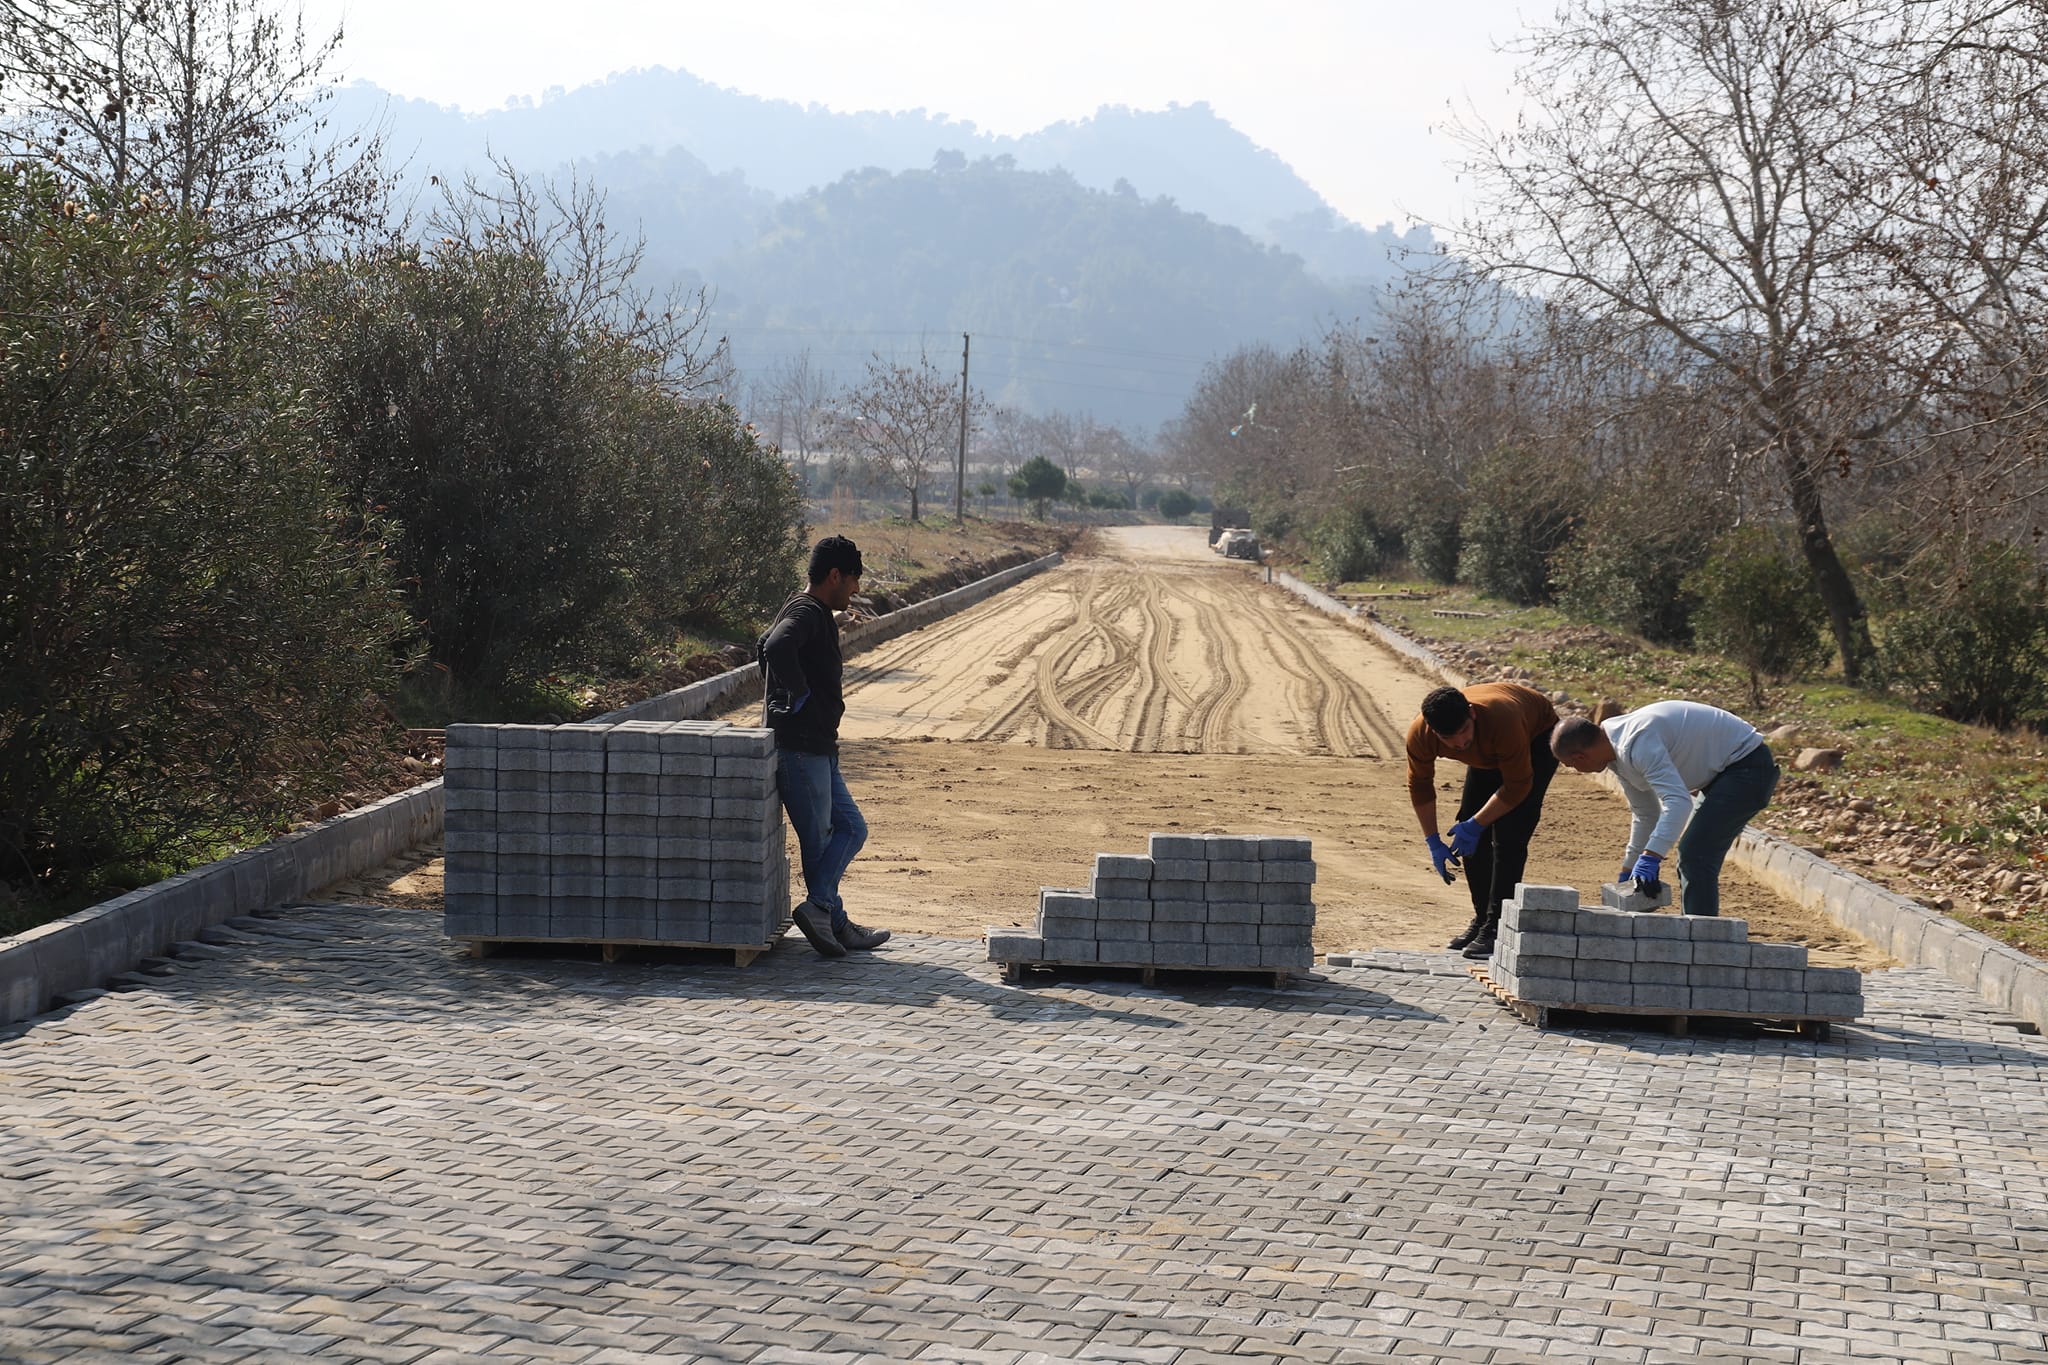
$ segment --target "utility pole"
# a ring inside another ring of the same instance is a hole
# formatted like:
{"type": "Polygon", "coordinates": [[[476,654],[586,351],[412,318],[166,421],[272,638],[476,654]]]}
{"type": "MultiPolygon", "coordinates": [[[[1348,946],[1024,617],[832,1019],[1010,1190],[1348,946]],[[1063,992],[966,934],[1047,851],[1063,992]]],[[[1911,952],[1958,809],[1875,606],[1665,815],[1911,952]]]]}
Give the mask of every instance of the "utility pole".
{"type": "Polygon", "coordinates": [[[965,465],[968,431],[968,379],[971,336],[963,332],[963,348],[958,455],[956,470],[956,522],[964,527],[964,503],[965,465]]]}

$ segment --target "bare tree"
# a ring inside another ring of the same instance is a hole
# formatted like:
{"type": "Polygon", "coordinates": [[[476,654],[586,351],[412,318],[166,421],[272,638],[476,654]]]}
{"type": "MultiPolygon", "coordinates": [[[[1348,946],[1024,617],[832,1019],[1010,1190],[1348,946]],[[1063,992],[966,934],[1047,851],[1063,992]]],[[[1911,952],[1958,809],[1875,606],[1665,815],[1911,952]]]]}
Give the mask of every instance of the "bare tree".
{"type": "Polygon", "coordinates": [[[775,442],[790,456],[803,486],[809,487],[811,456],[821,448],[832,418],[831,405],[837,386],[832,376],[815,365],[808,347],[783,358],[773,366],[765,383],[764,411],[773,416],[775,442]]]}
{"type": "MultiPolygon", "coordinates": [[[[959,429],[961,396],[955,380],[921,352],[915,364],[894,363],[877,355],[868,360],[864,380],[844,393],[840,406],[839,429],[845,441],[862,456],[863,462],[878,480],[902,489],[909,498],[911,520],[920,520],[921,494],[935,466],[943,469],[955,448],[959,429]]],[[[980,406],[979,394],[969,393],[969,403],[980,406]]]]}
{"type": "Polygon", "coordinates": [[[1157,463],[1155,455],[1144,441],[1120,428],[1112,426],[1098,429],[1095,445],[1100,476],[1122,485],[1130,506],[1137,507],[1144,487],[1156,475],[1157,463]]]}
{"type": "Polygon", "coordinates": [[[444,185],[441,203],[426,217],[427,237],[470,250],[496,244],[548,263],[560,281],[574,326],[598,328],[639,349],[664,387],[680,398],[703,401],[730,394],[738,383],[726,337],[712,335],[709,319],[712,300],[706,289],[672,285],[659,296],[636,283],[644,255],[644,239],[621,235],[607,224],[605,193],[571,167],[567,180],[528,177],[503,159],[494,159],[495,179],[467,178],[460,186],[444,185]]]}
{"type": "Polygon", "coordinates": [[[1093,423],[1086,417],[1055,410],[1035,418],[1035,435],[1039,453],[1059,464],[1071,480],[1079,477],[1081,456],[1086,452],[1088,433],[1093,423]]]}
{"type": "MultiPolygon", "coordinates": [[[[1521,84],[1531,114],[1506,133],[1468,132],[1469,164],[1487,208],[1464,229],[1460,248],[1489,278],[1540,294],[1546,306],[1597,321],[1615,334],[1654,333],[1694,362],[1751,431],[1750,448],[1776,468],[1849,680],[1858,680],[1872,648],[1862,603],[1833,543],[1827,488],[1926,417],[1929,398],[2015,303],[2014,269],[2039,253],[2048,208],[2008,177],[2000,190],[1944,188],[1953,169],[1923,132],[1962,106],[1933,92],[1935,63],[1962,59],[1934,39],[1955,32],[1970,4],[1891,5],[1875,0],[1621,0],[1570,5],[1526,42],[1521,84]]],[[[2003,164],[1998,148],[2042,140],[2040,124],[1970,138],[1972,164],[1980,170],[2003,164]]],[[[1999,112],[2032,118],[2031,108],[2005,99],[1999,112]]]]}
{"type": "Polygon", "coordinates": [[[991,406],[984,422],[976,429],[979,436],[978,448],[1003,481],[1008,479],[1021,465],[1040,452],[1034,419],[1018,409],[1007,405],[991,406]]]}
{"type": "Polygon", "coordinates": [[[208,220],[216,259],[233,266],[264,261],[289,248],[367,232],[383,223],[388,197],[381,130],[334,130],[322,108],[334,93],[330,69],[342,38],[339,28],[323,39],[308,38],[301,17],[260,0],[76,0],[44,6],[15,2],[0,10],[0,67],[32,74],[12,81],[9,96],[19,113],[4,133],[16,154],[53,163],[71,177],[119,191],[134,191],[208,220]]]}

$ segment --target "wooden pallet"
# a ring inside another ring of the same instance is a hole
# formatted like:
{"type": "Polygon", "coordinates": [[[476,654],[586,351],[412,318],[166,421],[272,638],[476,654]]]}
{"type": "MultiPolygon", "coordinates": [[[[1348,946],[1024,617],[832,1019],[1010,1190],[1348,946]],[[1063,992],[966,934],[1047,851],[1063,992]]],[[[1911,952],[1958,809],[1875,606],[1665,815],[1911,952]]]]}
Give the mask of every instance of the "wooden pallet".
{"type": "Polygon", "coordinates": [[[622,949],[640,947],[701,950],[733,953],[735,967],[747,967],[757,958],[773,949],[788,932],[792,922],[785,920],[766,942],[741,944],[634,938],[551,938],[476,936],[460,936],[455,940],[466,944],[472,958],[486,958],[508,945],[521,944],[540,946],[596,946],[602,950],[602,960],[608,963],[616,962],[622,949]]]}
{"type": "Polygon", "coordinates": [[[1142,985],[1149,987],[1157,984],[1159,974],[1184,974],[1203,973],[1270,978],[1273,989],[1285,989],[1294,972],[1286,969],[1268,969],[1151,964],[1131,962],[1069,962],[1046,960],[1019,960],[999,963],[1002,979],[1006,984],[1023,985],[1026,972],[1068,969],[1108,969],[1139,972],[1142,985]]]}
{"type": "Polygon", "coordinates": [[[1743,1011],[1694,1010],[1678,1013],[1653,1007],[1619,1006],[1573,1006],[1549,1005],[1523,1000],[1511,994],[1492,979],[1484,964],[1473,964],[1466,969],[1485,989],[1526,1022],[1540,1029],[1550,1029],[1554,1015],[1627,1016],[1663,1019],[1674,1037],[1688,1036],[1691,1019],[1699,1018],[1721,1018],[1742,1020],[1766,1026],[1789,1027],[1800,1037],[1821,1041],[1829,1039],[1833,1022],[1853,1022],[1853,1016],[1802,1016],[1761,1018],[1743,1011]]]}
{"type": "Polygon", "coordinates": [[[1467,619],[1491,619],[1494,613],[1480,611],[1440,608],[1435,608],[1431,610],[1432,617],[1467,619]]]}

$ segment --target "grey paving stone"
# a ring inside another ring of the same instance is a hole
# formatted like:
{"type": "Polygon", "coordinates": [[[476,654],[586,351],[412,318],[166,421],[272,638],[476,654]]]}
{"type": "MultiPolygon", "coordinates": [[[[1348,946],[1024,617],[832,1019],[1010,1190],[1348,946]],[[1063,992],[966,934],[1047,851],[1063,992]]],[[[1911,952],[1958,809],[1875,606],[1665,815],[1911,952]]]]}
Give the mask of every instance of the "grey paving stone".
{"type": "Polygon", "coordinates": [[[1171,859],[1196,859],[1206,861],[1208,857],[1207,839],[1202,835],[1180,835],[1165,833],[1153,833],[1149,836],[1148,845],[1149,854],[1154,860],[1171,859]]]}
{"type": "Polygon", "coordinates": [[[1519,952],[1532,956],[1576,958],[1578,949],[1578,939],[1577,935],[1533,932],[1523,931],[1519,937],[1519,952]]]}
{"type": "Polygon", "coordinates": [[[1793,1016],[1809,1013],[1809,997],[1802,991],[1777,991],[1752,989],[1749,993],[1749,1008],[1760,1017],[1793,1016]]]}
{"type": "Polygon", "coordinates": [[[1155,942],[1150,944],[1150,961],[1160,966],[1200,967],[1208,965],[1210,949],[1205,943],[1155,942]]]}
{"type": "Polygon", "coordinates": [[[1617,963],[1630,963],[1637,959],[1636,940],[1631,937],[1623,937],[1608,935],[1580,935],[1577,940],[1575,955],[1581,959],[1596,959],[1617,963]]]}
{"type": "Polygon", "coordinates": [[[1665,913],[1645,913],[1636,915],[1632,919],[1633,935],[1639,939],[1672,940],[1690,942],[1692,938],[1688,925],[1698,918],[1665,913]]]}
{"type": "Polygon", "coordinates": [[[1543,1032],[1514,1019],[1445,952],[1359,953],[1290,984],[1205,973],[1155,983],[1083,970],[1003,986],[982,942],[899,934],[884,952],[825,963],[794,936],[744,970],[709,955],[508,954],[475,962],[444,941],[438,915],[378,907],[302,906],[231,933],[221,955],[39,1019],[1,1042],[0,1355],[26,1360],[900,1360],[1678,1361],[2035,1362],[2048,1356],[2039,1210],[2048,1206],[2048,1167],[2025,1138],[2048,1121],[2048,1039],[2020,1035],[1931,970],[1871,972],[1868,1019],[1819,1042],[1729,1023],[1679,1038],[1630,1015],[1543,1032]]]}
{"type": "Polygon", "coordinates": [[[1150,939],[1155,942],[1193,943],[1216,942],[1253,942],[1257,941],[1258,927],[1253,925],[1207,924],[1196,922],[1159,921],[1150,923],[1150,939]]]}
{"type": "Polygon", "coordinates": [[[1058,916],[1091,920],[1097,917],[1097,903],[1093,896],[1085,892],[1055,888],[1042,888],[1040,894],[1040,909],[1042,913],[1058,916]]]}
{"type": "MultiPolygon", "coordinates": [[[[1203,923],[1209,920],[1209,908],[1205,902],[1198,900],[1153,900],[1152,905],[1152,918],[1155,923],[1176,922],[1203,923]]],[[[1247,919],[1244,923],[1254,923],[1247,919]]]]}
{"type": "Polygon", "coordinates": [[[1207,836],[1206,843],[1206,856],[1211,862],[1246,863],[1256,864],[1260,858],[1260,841],[1256,836],[1218,835],[1207,836]]]}
{"type": "Polygon", "coordinates": [[[1145,900],[1151,896],[1151,883],[1145,879],[1098,877],[1093,878],[1092,893],[1098,900],[1120,899],[1129,900],[1145,900]]]}
{"type": "Polygon", "coordinates": [[[1141,942],[1150,940],[1152,927],[1149,920],[1126,920],[1103,918],[1096,921],[1095,936],[1100,942],[1107,943],[1111,941],[1141,942]]]}
{"type": "Polygon", "coordinates": [[[1098,942],[1091,936],[1086,938],[1046,934],[1043,939],[1047,961],[1075,963],[1092,963],[1098,961],[1098,942]]]}
{"type": "Polygon", "coordinates": [[[1691,957],[1695,966],[1705,966],[1734,968],[1746,971],[1752,964],[1752,945],[1745,943],[1737,943],[1710,941],[1694,941],[1691,945],[1691,957]]]}
{"type": "Polygon", "coordinates": [[[1613,910],[1588,908],[1580,911],[1574,918],[1573,931],[1583,938],[1600,937],[1630,940],[1634,937],[1634,916],[1613,910]]]}
{"type": "Polygon", "coordinates": [[[1533,954],[1524,951],[1513,954],[1511,959],[1517,972],[1528,975],[1566,980],[1572,979],[1575,958],[1533,954]]]}
{"type": "Polygon", "coordinates": [[[1682,983],[1659,982],[1655,983],[1633,982],[1631,1004],[1636,1008],[1667,1009],[1677,1012],[1690,1011],[1693,1007],[1694,996],[1691,989],[1682,983]]]}
{"type": "Polygon", "coordinates": [[[1693,988],[1693,1008],[1701,1010],[1725,1011],[1743,1013],[1750,1009],[1750,993],[1745,989],[1734,987],[1714,987],[1695,984],[1693,988]]]}
{"type": "MultiPolygon", "coordinates": [[[[1290,947],[1309,946],[1312,940],[1312,927],[1308,925],[1286,925],[1262,924],[1258,929],[1258,940],[1261,945],[1290,947]]],[[[1211,942],[1217,941],[1212,937],[1211,942]]]]}
{"type": "Polygon", "coordinates": [[[1152,861],[1151,879],[1155,886],[1161,883],[1192,883],[1198,885],[1207,880],[1208,864],[1206,858],[1199,857],[1185,858],[1155,858],[1152,861]]]}
{"type": "Polygon", "coordinates": [[[1537,1003],[1568,1003],[1576,999],[1575,991],[1579,983],[1569,978],[1560,978],[1518,973],[1516,977],[1517,987],[1516,993],[1523,999],[1537,1003]]]}
{"type": "Polygon", "coordinates": [[[1313,902],[1275,904],[1261,901],[1260,923],[1267,925],[1312,926],[1316,921],[1317,908],[1313,902]]]}
{"type": "Polygon", "coordinates": [[[1282,883],[1262,882],[1259,888],[1258,900],[1264,905],[1309,905],[1313,903],[1314,887],[1312,883],[1282,883]]]}
{"type": "Polygon", "coordinates": [[[1572,998],[1576,1003],[1593,1006],[1604,1005],[1628,1006],[1633,1003],[1633,986],[1624,980],[1620,982],[1597,980],[1575,979],[1572,988],[1572,998]]]}
{"type": "Polygon", "coordinates": [[[1649,913],[1672,904],[1672,884],[1669,880],[1660,882],[1657,894],[1653,896],[1644,895],[1633,882],[1603,884],[1601,890],[1601,902],[1605,907],[1622,912],[1636,914],[1649,913]]]}
{"type": "MultiPolygon", "coordinates": [[[[1212,922],[1263,923],[1267,908],[1257,902],[1207,901],[1205,905],[1205,918],[1212,922]]],[[[1155,908],[1155,918],[1159,916],[1155,908]]]]}
{"type": "Polygon", "coordinates": [[[987,930],[988,960],[1001,962],[1008,961],[1036,962],[1046,960],[1045,946],[1042,938],[1015,929],[993,927],[987,930]]]}
{"type": "Polygon", "coordinates": [[[1099,898],[1096,904],[1097,918],[1105,920],[1123,920],[1145,922],[1152,918],[1152,902],[1145,899],[1117,899],[1099,898]]]}
{"type": "Polygon", "coordinates": [[[1696,944],[1706,942],[1722,942],[1739,943],[1747,941],[1748,927],[1745,921],[1725,917],[1689,915],[1682,917],[1689,935],[1696,944]]]}
{"type": "Polygon", "coordinates": [[[1511,899],[1503,903],[1502,927],[1524,932],[1576,934],[1577,909],[1562,909],[1524,906],[1517,900],[1511,899]]]}
{"type": "Polygon", "coordinates": [[[1313,866],[1313,847],[1311,838],[1298,836],[1259,836],[1258,843],[1260,861],[1268,863],[1305,863],[1313,866]]]}
{"type": "Polygon", "coordinates": [[[1200,880],[1178,879],[1155,879],[1151,884],[1151,898],[1156,901],[1175,901],[1202,902],[1206,896],[1206,882],[1200,880]]]}
{"type": "Polygon", "coordinates": [[[1854,967],[1809,967],[1804,969],[1801,988],[1811,993],[1860,994],[1864,985],[1863,973],[1854,967]]]}
{"type": "Polygon", "coordinates": [[[1576,888],[1538,884],[1518,883],[1513,897],[1526,909],[1538,909],[1575,911],[1581,906],[1580,897],[1576,888]]]}
{"type": "Polygon", "coordinates": [[[1635,939],[1634,960],[1640,963],[1689,964],[1693,959],[1693,946],[1689,940],[1682,938],[1648,937],[1639,936],[1635,939]]]}
{"type": "Polygon", "coordinates": [[[1751,965],[1755,968],[1802,972],[1808,967],[1807,950],[1803,945],[1766,943],[1751,943],[1751,965]]]}
{"type": "Polygon", "coordinates": [[[1689,965],[1683,963],[1651,962],[1639,961],[1631,964],[1628,978],[1632,984],[1647,985],[1688,986],[1691,982],[1689,965]]]}
{"type": "MultiPolygon", "coordinates": [[[[1583,958],[1574,959],[1572,976],[1575,981],[1585,982],[1630,983],[1633,975],[1631,962],[1583,958]]],[[[1628,1003],[1624,1000],[1615,1003],[1628,1003]]]]}
{"type": "Polygon", "coordinates": [[[1154,861],[1150,856],[1098,853],[1095,859],[1093,876],[1099,882],[1104,879],[1149,882],[1155,877],[1154,861]]]}
{"type": "Polygon", "coordinates": [[[1854,1018],[1865,1013],[1865,999],[1860,993],[1833,993],[1810,991],[1806,993],[1808,1011],[1816,1015],[1835,1017],[1854,1018]]]}

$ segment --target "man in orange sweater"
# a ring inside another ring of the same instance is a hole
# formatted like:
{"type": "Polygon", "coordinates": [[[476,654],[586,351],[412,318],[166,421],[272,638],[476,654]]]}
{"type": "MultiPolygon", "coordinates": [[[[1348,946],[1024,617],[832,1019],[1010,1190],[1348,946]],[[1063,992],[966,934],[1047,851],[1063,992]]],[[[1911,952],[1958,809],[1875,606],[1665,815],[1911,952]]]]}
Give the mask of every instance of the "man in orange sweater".
{"type": "Polygon", "coordinates": [[[1463,689],[1441,687],[1429,693],[1406,735],[1408,783],[1412,803],[1438,874],[1452,881],[1451,868],[1462,862],[1474,911],[1472,922],[1447,945],[1476,960],[1491,955],[1503,903],[1524,874],[1530,840],[1540,817],[1544,796],[1558,765],[1548,738],[1558,719],[1549,698],[1534,689],[1514,683],[1488,683],[1463,689]],[[1448,843],[1439,835],[1434,773],[1440,756],[1469,765],[1462,795],[1448,843]]]}

